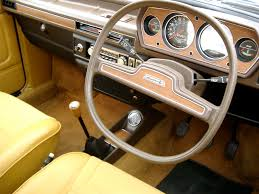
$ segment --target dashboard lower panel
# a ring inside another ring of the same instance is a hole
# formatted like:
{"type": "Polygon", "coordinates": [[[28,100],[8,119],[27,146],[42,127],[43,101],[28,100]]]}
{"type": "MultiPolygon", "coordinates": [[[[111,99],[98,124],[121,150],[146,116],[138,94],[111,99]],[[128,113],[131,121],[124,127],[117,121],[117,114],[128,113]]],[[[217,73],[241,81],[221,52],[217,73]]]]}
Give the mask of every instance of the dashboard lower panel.
{"type": "Polygon", "coordinates": [[[34,44],[42,48],[49,50],[49,51],[58,55],[69,59],[72,60],[74,59],[73,44],[73,33],[70,31],[51,25],[44,23],[41,22],[37,20],[31,19],[27,17],[16,15],[16,18],[21,27],[23,32],[28,39],[29,40],[34,44]],[[45,30],[44,32],[40,29],[43,24],[45,26],[45,30]]]}

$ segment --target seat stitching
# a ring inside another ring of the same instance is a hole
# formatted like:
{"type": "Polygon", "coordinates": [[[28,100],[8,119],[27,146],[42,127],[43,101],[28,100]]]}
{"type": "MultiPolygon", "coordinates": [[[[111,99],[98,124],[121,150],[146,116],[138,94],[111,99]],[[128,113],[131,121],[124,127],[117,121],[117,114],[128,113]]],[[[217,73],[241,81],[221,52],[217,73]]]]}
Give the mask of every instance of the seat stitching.
{"type": "MultiPolygon", "coordinates": [[[[104,162],[100,162],[96,167],[94,171],[94,173],[93,176],[91,176],[86,185],[89,185],[91,180],[95,178],[94,177],[98,174],[96,173],[95,172],[96,172],[98,168],[100,168],[103,163],[104,162]]],[[[98,193],[102,193],[100,192],[98,191],[98,193]]],[[[99,188],[97,187],[96,187],[97,189],[99,188]]]]}

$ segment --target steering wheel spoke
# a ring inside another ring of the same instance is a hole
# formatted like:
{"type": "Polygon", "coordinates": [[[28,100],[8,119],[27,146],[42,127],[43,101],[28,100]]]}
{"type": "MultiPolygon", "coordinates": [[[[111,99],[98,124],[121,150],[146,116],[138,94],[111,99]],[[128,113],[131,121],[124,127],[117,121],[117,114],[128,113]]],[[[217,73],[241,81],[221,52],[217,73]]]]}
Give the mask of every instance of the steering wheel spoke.
{"type": "Polygon", "coordinates": [[[194,116],[208,123],[208,124],[212,124],[216,114],[218,114],[219,107],[215,105],[203,98],[194,93],[188,95],[191,95],[193,99],[198,102],[204,107],[206,111],[201,116],[192,114],[194,116]]]}
{"type": "MultiPolygon", "coordinates": [[[[97,63],[99,64],[96,64],[96,67],[98,67],[96,70],[98,73],[103,74],[104,70],[103,72],[103,68],[108,67],[115,69],[118,71],[127,71],[131,69],[134,69],[132,68],[124,65],[120,65],[112,61],[109,61],[104,59],[103,60],[100,56],[96,62],[97,63]]],[[[113,78],[113,76],[108,74],[109,75],[105,75],[108,77],[113,78]]]]}
{"type": "Polygon", "coordinates": [[[184,83],[184,79],[182,75],[176,71],[161,64],[152,63],[147,61],[141,65],[136,69],[125,66],[121,66],[110,62],[104,61],[99,64],[99,73],[119,82],[143,93],[156,99],[172,106],[190,114],[194,116],[207,122],[211,121],[210,120],[210,116],[217,110],[217,107],[199,96],[186,89],[184,83]]]}
{"type": "Polygon", "coordinates": [[[100,68],[100,65],[106,63],[107,62],[108,64],[108,61],[104,59],[99,55],[101,54],[97,54],[97,55],[94,62],[95,64],[93,70],[95,75],[96,74],[100,72],[99,70],[100,68]]]}

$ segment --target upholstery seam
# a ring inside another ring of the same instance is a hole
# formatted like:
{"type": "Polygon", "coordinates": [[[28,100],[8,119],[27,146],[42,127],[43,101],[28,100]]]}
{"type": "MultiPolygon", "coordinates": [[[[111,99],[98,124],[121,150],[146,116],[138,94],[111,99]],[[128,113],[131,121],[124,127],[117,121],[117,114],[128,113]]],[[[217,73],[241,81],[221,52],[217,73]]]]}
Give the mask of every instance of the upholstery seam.
{"type": "MultiPolygon", "coordinates": [[[[85,163],[85,165],[81,170],[81,171],[78,175],[78,177],[73,181],[73,185],[72,183],[70,189],[67,194],[69,194],[73,188],[73,187],[75,183],[80,177],[81,173],[82,173],[83,169],[87,167],[87,163],[94,157],[91,156],[89,160],[85,163]]],[[[93,177],[97,169],[98,168],[99,168],[102,163],[98,158],[98,163],[93,170],[94,171],[90,174],[92,175],[89,175],[90,177],[85,184],[88,185],[90,181],[93,177]]]]}
{"type": "MultiPolygon", "coordinates": [[[[59,126],[57,131],[50,136],[45,138],[42,140],[37,144],[33,147],[27,151],[13,162],[12,165],[10,165],[1,175],[0,173],[0,177],[4,176],[8,171],[22,159],[27,155],[33,151],[41,144],[50,139],[54,136],[60,132],[61,126],[60,122],[59,122],[56,120],[59,126]]],[[[44,119],[43,121],[47,120],[51,118],[51,119],[55,119],[51,117],[48,118],[44,119]]],[[[32,125],[37,124],[35,123],[29,126],[34,126],[32,125]]]]}
{"type": "MultiPolygon", "coordinates": [[[[70,178],[70,180],[75,177],[80,175],[82,170],[83,169],[80,170],[79,168],[79,172],[73,174],[70,178]]],[[[68,187],[64,190],[68,190],[67,194],[70,192],[69,188],[72,188],[74,183],[77,179],[77,177],[73,182],[72,180],[73,184],[72,182],[70,187],[66,186],[68,187]]],[[[84,169],[84,166],[86,166],[90,159],[90,158],[86,161],[87,162],[82,165],[84,169]]],[[[70,154],[72,153],[67,153],[70,154]]],[[[63,194],[63,192],[61,193],[63,194]]]]}
{"type": "MultiPolygon", "coordinates": [[[[43,171],[45,171],[48,167],[48,165],[46,166],[41,170],[40,170],[34,174],[17,188],[13,193],[14,194],[18,192],[19,192],[20,189],[22,189],[22,187],[28,183],[31,179],[32,178],[38,175],[43,171]]],[[[69,152],[71,153],[64,154],[60,156],[56,159],[53,160],[52,164],[55,163],[62,158],[67,156],[68,155],[76,154],[79,152],[69,152]]]]}
{"type": "MultiPolygon", "coordinates": [[[[103,163],[102,161],[99,161],[99,163],[96,167],[94,171],[95,172],[94,173],[90,178],[86,184],[87,185],[89,185],[91,180],[95,177],[97,173],[95,173],[96,172],[98,168],[100,168],[103,163]]],[[[99,190],[98,193],[100,193],[99,190]]],[[[98,188],[98,187],[97,186],[97,188],[98,188]]]]}

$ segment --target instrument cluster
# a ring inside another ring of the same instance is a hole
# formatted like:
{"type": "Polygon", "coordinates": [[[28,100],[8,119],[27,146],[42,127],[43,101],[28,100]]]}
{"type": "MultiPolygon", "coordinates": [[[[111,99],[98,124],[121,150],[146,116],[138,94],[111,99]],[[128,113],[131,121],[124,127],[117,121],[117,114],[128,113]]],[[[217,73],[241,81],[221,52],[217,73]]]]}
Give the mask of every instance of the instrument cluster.
{"type": "MultiPolygon", "coordinates": [[[[186,13],[175,11],[156,8],[148,8],[142,16],[141,25],[142,40],[145,46],[156,49],[154,50],[160,49],[175,56],[181,56],[196,60],[207,64],[216,69],[226,71],[228,70],[228,59],[226,47],[222,39],[215,29],[211,26],[196,16],[189,13],[186,13]]],[[[258,39],[256,31],[243,26],[239,26],[233,23],[225,21],[221,21],[223,27],[235,45],[238,59],[238,71],[240,76],[246,77],[253,65],[257,62],[259,54],[257,40],[258,39]]]]}
{"type": "Polygon", "coordinates": [[[149,34],[149,35],[153,35],[157,34],[162,27],[163,31],[163,38],[166,43],[168,46],[173,48],[174,49],[184,49],[190,46],[190,45],[193,41],[195,34],[194,28],[192,23],[187,16],[179,14],[172,14],[168,16],[164,22],[163,26],[161,26],[160,22],[157,17],[151,16],[146,17],[146,21],[144,23],[145,28],[145,32],[149,34]]]}

